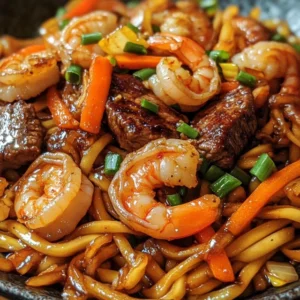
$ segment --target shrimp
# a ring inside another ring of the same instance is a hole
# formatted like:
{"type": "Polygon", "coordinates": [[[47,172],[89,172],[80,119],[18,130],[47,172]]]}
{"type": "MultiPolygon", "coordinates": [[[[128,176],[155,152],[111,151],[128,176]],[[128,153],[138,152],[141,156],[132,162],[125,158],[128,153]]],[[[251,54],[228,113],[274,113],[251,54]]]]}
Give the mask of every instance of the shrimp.
{"type": "Polygon", "coordinates": [[[165,50],[174,54],[185,64],[190,68],[193,74],[181,67],[182,63],[175,57],[166,57],[161,60],[156,69],[157,74],[150,77],[149,82],[149,86],[158,97],[168,105],[178,104],[183,111],[196,111],[215,95],[220,91],[220,79],[217,66],[213,60],[209,59],[202,47],[192,40],[188,38],[167,34],[161,34],[150,37],[148,41],[149,45],[153,49],[165,50]]]}
{"type": "Polygon", "coordinates": [[[58,53],[63,62],[66,67],[72,62],[81,66],[85,68],[89,67],[94,56],[104,54],[98,44],[88,45],[81,45],[81,40],[82,34],[97,32],[100,32],[104,36],[108,34],[114,30],[117,26],[117,17],[112,13],[104,11],[96,11],[78,18],[74,18],[65,28],[62,33],[60,41],[60,48],[58,53]]]}
{"type": "Polygon", "coordinates": [[[118,172],[113,179],[108,192],[114,208],[122,221],[133,229],[144,233],[155,238],[168,240],[177,239],[192,235],[214,222],[218,215],[218,210],[220,203],[220,199],[214,195],[206,195],[190,202],[176,206],[170,207],[155,200],[155,189],[165,186],[173,187],[177,185],[191,188],[197,185],[196,173],[199,160],[199,155],[195,148],[188,141],[173,139],[166,139],[162,138],[151,142],[136,152],[130,153],[124,160],[118,172]]]}
{"type": "Polygon", "coordinates": [[[281,86],[281,93],[300,95],[300,70],[299,57],[293,47],[287,44],[283,43],[267,41],[263,42],[263,41],[244,49],[241,53],[235,55],[232,59],[233,63],[237,64],[242,70],[252,69],[263,74],[265,79],[269,81],[275,79],[283,78],[284,80],[281,86]]]}
{"type": "Polygon", "coordinates": [[[271,33],[263,24],[256,20],[252,18],[248,17],[243,17],[239,16],[232,19],[232,25],[234,29],[237,46],[236,53],[241,51],[248,46],[255,44],[261,41],[266,41],[270,39],[271,33]]]}
{"type": "Polygon", "coordinates": [[[45,153],[38,158],[28,169],[21,179],[17,182],[16,189],[14,206],[18,221],[25,224],[27,228],[32,229],[38,234],[49,241],[54,241],[59,239],[73,231],[79,222],[86,213],[91,204],[94,188],[92,184],[76,165],[69,155],[58,152],[56,153],[45,153]]]}
{"type": "Polygon", "coordinates": [[[40,48],[44,46],[32,46],[23,49],[16,53],[0,61],[0,100],[7,102],[12,102],[16,100],[27,100],[38,95],[47,88],[57,83],[60,76],[55,57],[49,51],[40,51],[32,53],[33,49],[40,48]]]}
{"type": "Polygon", "coordinates": [[[199,9],[199,5],[197,3],[188,1],[184,1],[184,6],[167,10],[163,12],[159,13],[153,15],[153,23],[154,23],[160,26],[160,31],[164,33],[168,33],[186,37],[190,38],[200,44],[204,49],[209,50],[212,46],[215,40],[215,36],[211,21],[208,17],[203,11],[199,9]]]}

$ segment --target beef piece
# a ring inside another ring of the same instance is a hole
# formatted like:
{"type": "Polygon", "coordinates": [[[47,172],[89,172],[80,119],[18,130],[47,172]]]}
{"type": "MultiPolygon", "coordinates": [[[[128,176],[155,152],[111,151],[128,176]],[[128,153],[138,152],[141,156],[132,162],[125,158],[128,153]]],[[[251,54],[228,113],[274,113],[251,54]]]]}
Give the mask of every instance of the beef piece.
{"type": "Polygon", "coordinates": [[[180,134],[176,131],[177,123],[183,119],[185,122],[185,117],[166,105],[158,99],[148,90],[143,86],[142,82],[130,75],[123,75],[117,74],[113,76],[109,99],[106,105],[106,112],[109,126],[121,147],[129,151],[136,150],[153,140],[163,137],[168,138],[180,138],[180,134]],[[159,106],[159,110],[157,114],[141,107],[141,99],[146,99],[150,102],[157,104],[159,106]]]}
{"type": "Polygon", "coordinates": [[[255,133],[257,126],[257,122],[253,102],[253,97],[250,89],[245,87],[239,87],[239,88],[224,95],[217,101],[205,108],[197,114],[192,122],[193,127],[197,129],[200,133],[200,138],[192,142],[201,153],[209,160],[221,167],[227,169],[232,167],[237,157],[248,143],[255,133]]]}
{"type": "Polygon", "coordinates": [[[23,101],[19,101],[12,104],[8,104],[4,106],[0,106],[0,169],[5,168],[17,168],[34,160],[39,156],[43,139],[43,130],[39,120],[36,116],[33,106],[23,101]]]}
{"type": "Polygon", "coordinates": [[[85,150],[86,150],[97,140],[98,136],[93,134],[90,134],[84,131],[80,130],[70,130],[58,129],[51,134],[46,136],[46,140],[47,150],[51,152],[57,152],[57,151],[66,153],[72,156],[72,157],[77,164],[79,164],[85,150]]]}

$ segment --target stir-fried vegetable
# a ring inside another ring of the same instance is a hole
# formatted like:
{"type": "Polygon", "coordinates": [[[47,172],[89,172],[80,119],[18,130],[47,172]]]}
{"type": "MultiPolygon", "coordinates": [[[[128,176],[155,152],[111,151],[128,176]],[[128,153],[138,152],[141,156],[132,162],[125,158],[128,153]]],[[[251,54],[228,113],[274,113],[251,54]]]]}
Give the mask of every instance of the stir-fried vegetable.
{"type": "Polygon", "coordinates": [[[99,133],[101,125],[101,121],[103,117],[105,109],[105,106],[110,86],[112,74],[112,66],[108,59],[99,56],[94,59],[90,68],[90,80],[87,91],[87,95],[85,100],[81,115],[80,128],[88,132],[95,133],[99,133]]]}
{"type": "Polygon", "coordinates": [[[242,184],[242,182],[236,178],[231,175],[227,173],[221,177],[210,186],[211,190],[217,195],[221,198],[225,197],[228,193],[236,188],[242,184]]]}
{"type": "Polygon", "coordinates": [[[276,169],[275,163],[273,161],[269,156],[267,153],[265,153],[261,155],[254,166],[250,171],[250,173],[254,176],[255,176],[261,181],[263,181],[267,179],[276,169]]]}
{"type": "MultiPolygon", "coordinates": [[[[234,275],[232,267],[228,257],[223,249],[219,254],[209,254],[207,258],[207,261],[212,272],[215,278],[222,281],[223,282],[230,282],[234,281],[234,275]]],[[[195,235],[196,240],[200,243],[205,243],[209,241],[214,235],[215,233],[214,229],[210,226],[204,229],[195,235]]]]}
{"type": "Polygon", "coordinates": [[[54,121],[57,126],[61,128],[70,129],[77,129],[79,126],[79,122],[75,119],[74,118],[69,110],[65,104],[62,100],[57,90],[54,86],[50,88],[49,89],[47,95],[47,105],[52,115],[54,121]]]}
{"type": "Polygon", "coordinates": [[[181,122],[177,127],[177,131],[184,134],[185,135],[190,138],[195,139],[199,136],[199,132],[198,131],[187,124],[183,122],[181,122]]]}
{"type": "Polygon", "coordinates": [[[161,59],[161,57],[155,56],[143,56],[131,54],[121,54],[119,55],[115,55],[114,58],[116,59],[118,67],[123,69],[136,70],[146,68],[154,68],[157,66],[161,59]]]}

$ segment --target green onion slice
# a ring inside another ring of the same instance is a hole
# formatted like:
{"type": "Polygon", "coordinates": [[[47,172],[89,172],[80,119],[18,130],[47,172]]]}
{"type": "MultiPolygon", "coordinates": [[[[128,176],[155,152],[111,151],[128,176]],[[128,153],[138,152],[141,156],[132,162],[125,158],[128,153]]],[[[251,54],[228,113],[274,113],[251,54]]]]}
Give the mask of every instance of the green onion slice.
{"type": "Polygon", "coordinates": [[[140,0],[130,0],[132,1],[128,1],[126,4],[127,7],[130,8],[135,8],[139,3],[140,5],[140,0]]]}
{"type": "Polygon", "coordinates": [[[140,32],[138,28],[139,27],[137,27],[130,23],[126,23],[128,24],[126,26],[132,30],[132,31],[136,33],[136,34],[140,32]]]}
{"type": "Polygon", "coordinates": [[[300,53],[300,44],[294,44],[292,45],[295,50],[299,53],[300,53]]]}
{"type": "Polygon", "coordinates": [[[271,39],[274,41],[281,42],[286,42],[286,38],[280,34],[278,33],[277,33],[273,35],[271,39]]]}
{"type": "Polygon", "coordinates": [[[159,109],[159,106],[157,104],[147,101],[149,100],[143,99],[141,101],[141,107],[142,107],[152,112],[157,114],[159,109]]]}
{"type": "Polygon", "coordinates": [[[137,71],[133,73],[133,76],[143,81],[149,79],[152,75],[156,74],[156,69],[150,68],[144,68],[146,69],[142,69],[137,71]]]}
{"type": "Polygon", "coordinates": [[[180,187],[179,192],[179,194],[181,197],[185,197],[187,193],[187,188],[183,186],[184,187],[180,187]]]}
{"type": "Polygon", "coordinates": [[[276,172],[276,165],[267,153],[265,153],[261,155],[254,166],[250,171],[251,174],[256,177],[262,182],[268,178],[275,170],[276,172]]]}
{"type": "Polygon", "coordinates": [[[115,173],[119,170],[122,160],[122,156],[116,153],[108,153],[105,158],[104,173],[107,175],[111,175],[109,176],[115,175],[115,173]]]}
{"type": "Polygon", "coordinates": [[[243,170],[238,167],[235,167],[230,173],[231,175],[235,177],[241,181],[243,185],[248,186],[248,184],[249,184],[251,180],[251,176],[248,174],[243,170]]]}
{"type": "Polygon", "coordinates": [[[59,22],[59,29],[62,31],[70,22],[70,20],[68,19],[66,19],[59,22]]]}
{"type": "Polygon", "coordinates": [[[200,4],[201,8],[206,9],[204,10],[208,9],[215,8],[218,6],[218,0],[200,0],[200,4]]]}
{"type": "Polygon", "coordinates": [[[198,131],[187,124],[183,122],[182,123],[181,122],[177,128],[177,131],[184,134],[188,137],[192,139],[196,139],[199,135],[199,133],[198,131]]]}
{"type": "Polygon", "coordinates": [[[59,7],[56,12],[56,15],[54,15],[58,18],[62,17],[66,12],[66,9],[63,7],[59,7]]]}
{"type": "Polygon", "coordinates": [[[124,48],[124,52],[128,53],[141,54],[147,54],[147,50],[143,45],[135,44],[137,43],[127,42],[124,48]]]}
{"type": "Polygon", "coordinates": [[[112,66],[116,66],[117,65],[117,61],[115,57],[110,57],[109,60],[112,65],[112,66]]]}
{"type": "Polygon", "coordinates": [[[246,72],[242,71],[240,71],[236,78],[236,80],[245,85],[253,88],[254,87],[255,87],[257,81],[256,77],[246,72]]]}
{"type": "Polygon", "coordinates": [[[172,206],[180,205],[182,202],[181,196],[177,193],[176,194],[170,195],[167,196],[168,203],[172,206]]]}
{"type": "Polygon", "coordinates": [[[200,167],[199,172],[202,173],[200,174],[204,176],[206,173],[210,165],[210,164],[206,158],[202,155],[200,155],[201,159],[202,159],[202,163],[200,167]]]}
{"type": "Polygon", "coordinates": [[[218,196],[221,198],[225,197],[227,194],[242,184],[242,182],[236,178],[231,175],[227,173],[221,177],[216,181],[210,185],[210,189],[218,196]]]}
{"type": "Polygon", "coordinates": [[[65,79],[69,82],[73,84],[79,84],[81,83],[82,73],[82,67],[78,65],[72,64],[74,65],[69,66],[67,70],[65,75],[65,79]]]}
{"type": "Polygon", "coordinates": [[[203,178],[211,182],[213,182],[215,181],[225,174],[225,172],[221,169],[218,167],[214,165],[212,165],[208,170],[203,178]]]}
{"type": "Polygon", "coordinates": [[[161,32],[160,27],[158,25],[154,24],[152,24],[152,29],[154,33],[156,33],[161,32]]]}
{"type": "Polygon", "coordinates": [[[227,51],[221,50],[214,50],[209,52],[209,57],[215,61],[219,63],[223,62],[227,62],[230,57],[230,55],[227,51]]]}
{"type": "Polygon", "coordinates": [[[81,37],[81,44],[84,45],[96,44],[97,43],[102,39],[102,34],[99,32],[93,32],[95,33],[83,34],[81,37]]]}

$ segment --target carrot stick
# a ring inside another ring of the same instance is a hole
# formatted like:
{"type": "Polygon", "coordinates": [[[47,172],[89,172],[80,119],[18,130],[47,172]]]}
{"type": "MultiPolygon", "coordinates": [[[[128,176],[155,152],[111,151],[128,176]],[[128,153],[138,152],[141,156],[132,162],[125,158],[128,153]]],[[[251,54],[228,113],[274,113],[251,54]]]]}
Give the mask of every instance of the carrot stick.
{"type": "Polygon", "coordinates": [[[64,19],[70,19],[77,16],[81,16],[90,12],[94,10],[96,7],[99,0],[81,0],[79,3],[64,15],[64,19]]]}
{"type": "Polygon", "coordinates": [[[60,96],[55,86],[53,86],[48,90],[47,95],[47,105],[49,109],[52,114],[53,119],[56,125],[61,128],[68,129],[77,129],[79,125],[79,123],[72,115],[65,104],[60,97],[60,96]]]}
{"type": "Polygon", "coordinates": [[[295,179],[300,176],[300,159],[279,171],[275,173],[270,177],[259,185],[257,189],[248,197],[238,209],[237,211],[232,214],[225,225],[225,231],[229,231],[235,236],[241,233],[250,223],[253,219],[275,194],[291,181],[295,179]]]}
{"type": "MultiPolygon", "coordinates": [[[[227,253],[223,250],[219,253],[208,254],[207,258],[207,262],[215,278],[223,282],[230,282],[234,281],[234,273],[229,259],[226,254],[227,253]]],[[[214,236],[215,232],[211,226],[209,226],[204,229],[195,235],[196,240],[200,243],[205,243],[207,242],[214,236]]]]}
{"type": "Polygon", "coordinates": [[[222,94],[223,93],[227,93],[231,91],[236,89],[239,85],[239,82],[235,81],[231,81],[229,82],[225,82],[221,83],[221,89],[220,93],[222,94]]]}
{"type": "Polygon", "coordinates": [[[112,66],[108,59],[100,56],[99,56],[94,59],[92,63],[89,71],[90,75],[90,81],[89,85],[87,89],[87,94],[82,111],[81,115],[80,128],[88,132],[93,133],[99,133],[102,119],[104,114],[106,101],[108,96],[112,75],[112,66]]]}
{"type": "Polygon", "coordinates": [[[158,64],[160,61],[162,57],[154,56],[139,55],[129,54],[121,54],[115,56],[116,61],[119,68],[129,69],[133,70],[147,68],[155,68],[158,64]]]}

